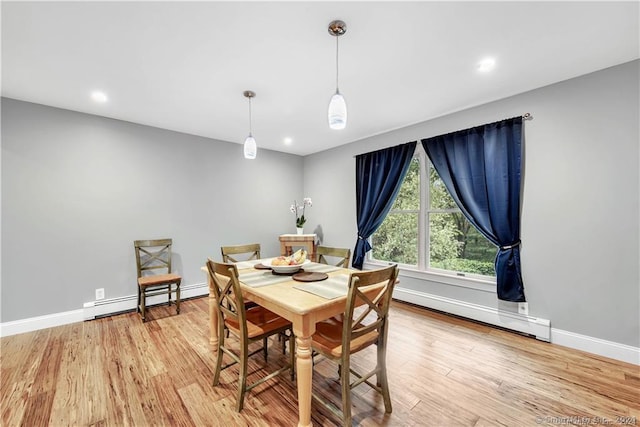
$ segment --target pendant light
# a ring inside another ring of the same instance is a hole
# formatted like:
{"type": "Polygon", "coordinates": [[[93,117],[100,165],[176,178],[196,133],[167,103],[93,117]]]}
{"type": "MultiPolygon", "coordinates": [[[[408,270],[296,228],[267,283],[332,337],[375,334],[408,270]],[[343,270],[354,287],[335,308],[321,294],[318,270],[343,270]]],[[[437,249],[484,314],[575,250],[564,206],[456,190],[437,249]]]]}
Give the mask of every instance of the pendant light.
{"type": "Polygon", "coordinates": [[[243,92],[244,96],[249,99],[249,127],[250,129],[249,134],[245,140],[244,145],[244,158],[249,159],[255,159],[256,157],[257,149],[256,142],[252,134],[251,98],[255,97],[257,95],[252,91],[247,90],[243,92]]]}
{"type": "Polygon", "coordinates": [[[334,20],[329,25],[328,30],[329,34],[336,37],[336,92],[331,98],[328,109],[328,116],[329,128],[339,130],[345,128],[347,120],[347,108],[343,95],[339,92],[338,83],[338,38],[346,32],[346,24],[340,20],[334,20]]]}

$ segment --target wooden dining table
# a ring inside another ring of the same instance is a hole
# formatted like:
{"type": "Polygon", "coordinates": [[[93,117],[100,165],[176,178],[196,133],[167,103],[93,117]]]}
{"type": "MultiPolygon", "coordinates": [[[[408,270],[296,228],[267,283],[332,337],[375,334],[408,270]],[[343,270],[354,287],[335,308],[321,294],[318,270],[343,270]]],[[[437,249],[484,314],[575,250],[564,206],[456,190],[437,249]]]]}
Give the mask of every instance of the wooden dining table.
{"type": "MultiPolygon", "coordinates": [[[[306,284],[309,288],[323,285],[323,281],[307,283],[294,280],[290,275],[278,278],[270,271],[258,270],[252,266],[267,260],[237,263],[243,295],[247,298],[292,322],[294,332],[296,339],[296,366],[299,416],[298,426],[303,427],[311,426],[312,376],[312,360],[311,337],[314,333],[318,322],[344,312],[346,304],[346,292],[347,288],[345,280],[353,270],[321,264],[312,263],[305,266],[305,272],[324,272],[329,278],[324,282],[335,289],[338,282],[345,282],[344,295],[327,297],[320,296],[304,290],[306,284]]],[[[215,348],[218,344],[217,327],[217,305],[212,286],[212,281],[207,275],[209,283],[210,342],[215,348]]],[[[375,292],[379,286],[373,286],[370,292],[375,292]]]]}

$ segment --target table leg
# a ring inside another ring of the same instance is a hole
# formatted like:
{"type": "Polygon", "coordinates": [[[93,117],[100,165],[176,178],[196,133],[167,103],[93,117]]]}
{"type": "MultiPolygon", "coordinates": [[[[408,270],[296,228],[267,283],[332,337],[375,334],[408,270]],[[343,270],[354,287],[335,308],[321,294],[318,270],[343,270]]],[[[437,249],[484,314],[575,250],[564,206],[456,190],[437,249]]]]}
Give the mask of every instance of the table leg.
{"type": "Polygon", "coordinates": [[[311,355],[311,338],[296,336],[296,359],[298,399],[299,413],[299,420],[298,427],[308,427],[312,426],[311,420],[312,380],[312,373],[313,369],[311,355]]]}

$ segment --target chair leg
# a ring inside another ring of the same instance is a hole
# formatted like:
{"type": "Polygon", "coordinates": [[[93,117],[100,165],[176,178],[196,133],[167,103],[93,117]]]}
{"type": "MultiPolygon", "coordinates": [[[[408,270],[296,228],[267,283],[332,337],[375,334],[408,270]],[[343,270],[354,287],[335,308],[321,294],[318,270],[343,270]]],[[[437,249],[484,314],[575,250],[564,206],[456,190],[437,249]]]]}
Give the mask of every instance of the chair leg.
{"type": "Polygon", "coordinates": [[[292,331],[289,337],[288,336],[290,353],[289,362],[291,366],[290,369],[290,377],[292,381],[294,381],[295,375],[295,337],[292,331]]]}
{"type": "Polygon", "coordinates": [[[213,385],[216,386],[218,385],[221,371],[222,363],[223,353],[222,349],[224,345],[225,337],[223,333],[223,328],[221,327],[217,329],[219,329],[219,340],[217,348],[215,372],[214,371],[213,385]]]}
{"type": "Polygon", "coordinates": [[[140,305],[142,320],[144,323],[146,320],[146,294],[144,289],[140,289],[140,301],[141,301],[140,305]]]}
{"type": "Polygon", "coordinates": [[[239,369],[238,392],[236,407],[236,411],[240,412],[243,408],[244,399],[246,391],[247,369],[247,358],[248,350],[246,340],[242,347],[240,352],[239,369]]]}
{"type": "Polygon", "coordinates": [[[343,423],[344,427],[352,427],[351,400],[350,375],[350,362],[348,356],[342,359],[340,364],[341,378],[342,397],[342,401],[343,423]]]}
{"type": "Polygon", "coordinates": [[[138,284],[137,291],[137,303],[136,310],[139,314],[140,312],[140,305],[141,293],[140,295],[141,289],[139,285],[138,284]]]}
{"type": "Polygon", "coordinates": [[[286,353],[286,344],[287,340],[285,340],[283,336],[280,334],[278,334],[278,341],[281,341],[282,349],[282,354],[285,355],[286,353]]]}
{"type": "Polygon", "coordinates": [[[177,314],[180,314],[180,299],[181,301],[180,292],[180,287],[181,283],[179,283],[177,284],[176,293],[176,310],[177,314]]]}
{"type": "Polygon", "coordinates": [[[267,362],[268,358],[268,338],[266,337],[264,338],[263,339],[263,353],[264,361],[267,362]]]}
{"type": "Polygon", "coordinates": [[[282,332],[278,334],[278,341],[281,341],[282,343],[282,354],[285,355],[286,353],[286,344],[288,340],[288,339],[292,334],[288,337],[285,332],[282,332]]]}
{"type": "Polygon", "coordinates": [[[379,342],[377,346],[377,362],[378,374],[376,375],[378,384],[381,388],[384,402],[385,410],[386,413],[392,413],[392,407],[389,390],[386,366],[386,347],[384,343],[379,342]]]}

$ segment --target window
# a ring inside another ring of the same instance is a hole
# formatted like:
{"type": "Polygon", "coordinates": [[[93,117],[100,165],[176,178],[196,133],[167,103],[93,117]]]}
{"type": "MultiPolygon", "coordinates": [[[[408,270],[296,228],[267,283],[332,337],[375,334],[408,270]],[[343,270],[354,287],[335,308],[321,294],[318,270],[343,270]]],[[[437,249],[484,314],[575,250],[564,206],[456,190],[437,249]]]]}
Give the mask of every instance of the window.
{"type": "Polygon", "coordinates": [[[372,251],[368,253],[370,261],[393,262],[420,270],[441,272],[461,276],[495,277],[494,262],[497,248],[475,229],[464,216],[451,197],[421,147],[417,146],[416,152],[393,207],[378,230],[371,237],[372,251]]]}

